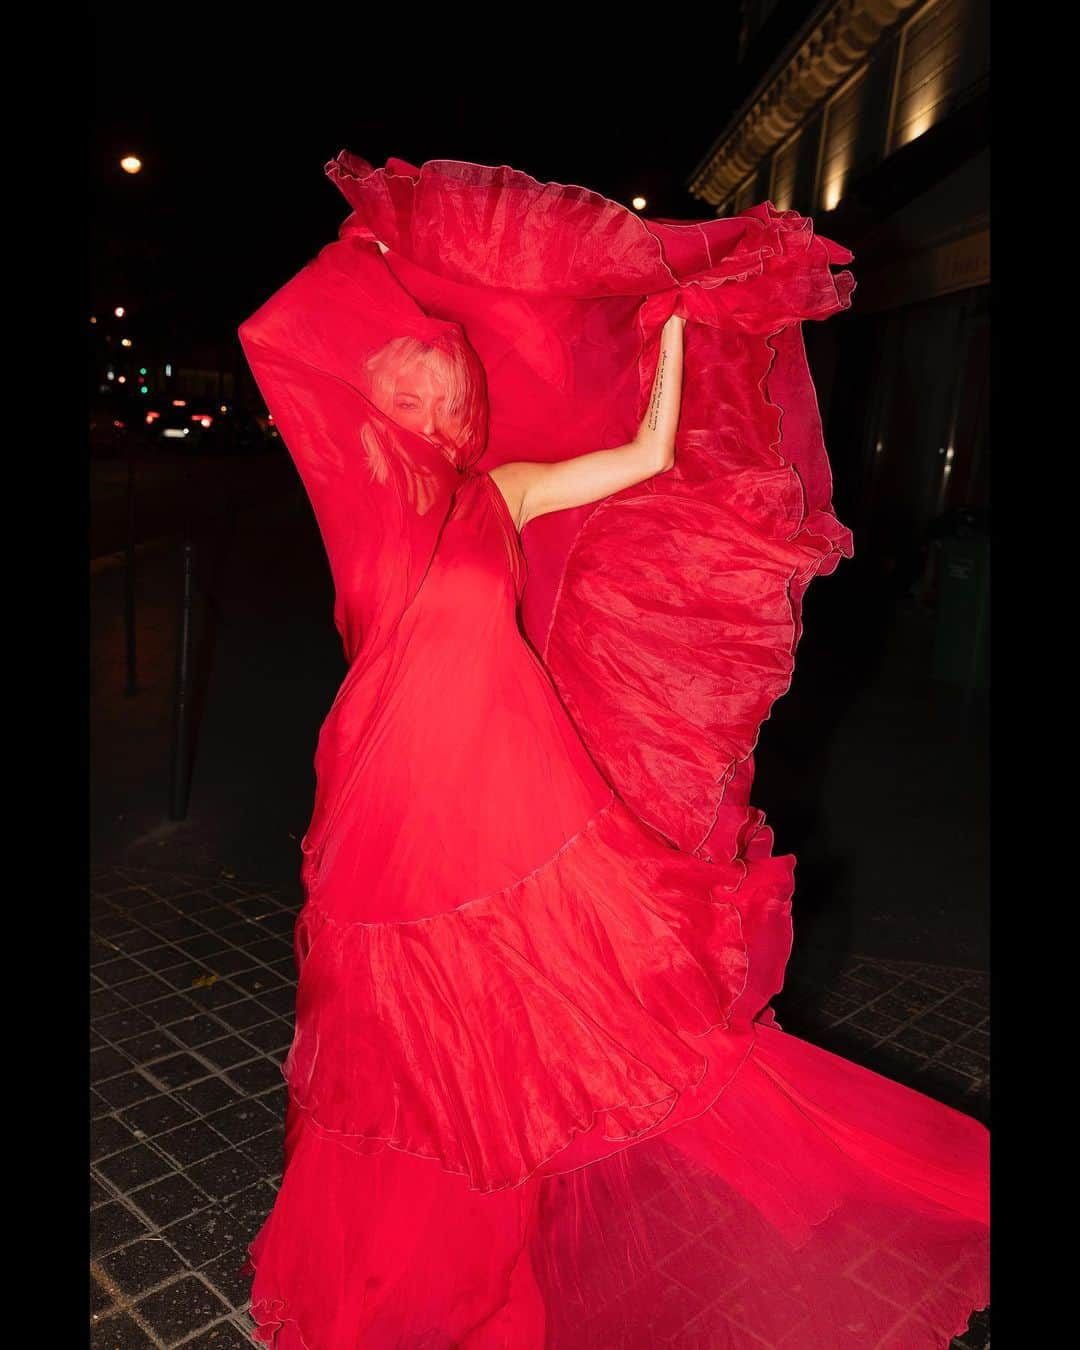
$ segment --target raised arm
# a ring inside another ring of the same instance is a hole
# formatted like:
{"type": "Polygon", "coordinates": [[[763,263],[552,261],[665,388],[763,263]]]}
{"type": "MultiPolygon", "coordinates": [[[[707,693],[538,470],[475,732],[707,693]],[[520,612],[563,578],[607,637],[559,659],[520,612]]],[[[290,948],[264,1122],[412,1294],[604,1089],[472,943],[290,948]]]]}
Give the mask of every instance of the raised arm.
{"type": "Polygon", "coordinates": [[[494,469],[490,474],[502,493],[519,530],[532,519],[548,513],[594,502],[669,469],[674,462],[676,433],[681,400],[684,319],[673,315],[662,330],[659,354],[648,408],[632,442],[620,447],[588,453],[552,464],[524,461],[509,462],[494,469]]]}

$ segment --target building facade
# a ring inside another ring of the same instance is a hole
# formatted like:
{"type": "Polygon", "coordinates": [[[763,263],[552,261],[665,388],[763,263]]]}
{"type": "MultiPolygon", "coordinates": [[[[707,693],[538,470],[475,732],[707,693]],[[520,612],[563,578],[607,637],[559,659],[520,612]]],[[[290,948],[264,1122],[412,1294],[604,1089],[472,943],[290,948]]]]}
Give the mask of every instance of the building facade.
{"type": "Polygon", "coordinates": [[[823,325],[807,325],[806,337],[834,466],[838,512],[855,530],[857,552],[895,574],[901,591],[927,586],[929,544],[960,512],[970,526],[984,517],[989,491],[989,0],[830,0],[800,10],[794,0],[742,0],[741,60],[763,70],[692,177],[690,191],[722,215],[734,215],[760,200],[813,217],[819,231],[854,249],[857,286],[852,310],[823,325]]]}

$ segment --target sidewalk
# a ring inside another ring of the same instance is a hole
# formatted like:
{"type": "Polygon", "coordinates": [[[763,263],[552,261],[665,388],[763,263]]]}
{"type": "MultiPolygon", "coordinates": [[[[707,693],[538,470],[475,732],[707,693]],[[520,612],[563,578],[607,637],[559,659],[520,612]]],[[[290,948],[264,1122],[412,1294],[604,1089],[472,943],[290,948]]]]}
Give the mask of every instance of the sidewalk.
{"type": "MultiPolygon", "coordinates": [[[[294,993],[290,937],[295,898],[251,885],[146,868],[98,867],[93,872],[91,1032],[91,1345],[94,1350],[158,1350],[181,1345],[191,1350],[237,1350],[246,1345],[247,1282],[238,1275],[249,1243],[271,1207],[280,1180],[284,1094],[279,1065],[290,1042],[294,993]]],[[[890,1072],[976,1115],[985,1115],[987,1096],[986,977],[969,971],[848,956],[829,988],[796,979],[776,1006],[783,1026],[884,1072],[890,1072]]],[[[956,1348],[988,1350],[989,1318],[980,1315],[956,1348]]],[[[671,1301],[678,1307],[681,1290],[672,1280],[671,1301]]]]}

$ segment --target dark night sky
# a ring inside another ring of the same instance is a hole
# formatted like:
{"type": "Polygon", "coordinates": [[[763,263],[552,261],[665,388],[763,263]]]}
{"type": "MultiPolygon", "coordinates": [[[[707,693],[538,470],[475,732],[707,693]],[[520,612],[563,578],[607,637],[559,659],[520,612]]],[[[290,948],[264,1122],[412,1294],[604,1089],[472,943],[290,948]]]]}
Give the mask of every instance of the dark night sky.
{"type": "Polygon", "coordinates": [[[97,21],[90,173],[92,212],[91,302],[107,306],[118,288],[146,291],[149,271],[161,314],[182,333],[211,337],[234,326],[334,234],[348,208],[322,173],[323,162],[345,147],[379,165],[392,155],[417,163],[440,157],[512,165],[543,179],[583,184],[625,203],[637,191],[649,198],[649,214],[690,217],[709,213],[685,191],[685,180],[718,134],[735,101],[738,4],[725,0],[699,22],[691,44],[656,25],[651,33],[627,11],[618,26],[637,30],[620,38],[590,39],[541,8],[502,8],[498,27],[476,39],[481,11],[455,10],[462,22],[433,29],[425,9],[386,5],[375,22],[342,18],[358,10],[315,5],[290,9],[291,20],[229,22],[230,6],[189,5],[173,11],[176,30],[149,40],[141,18],[147,9],[121,5],[97,21]],[[147,167],[135,178],[120,173],[116,162],[127,150],[140,154],[147,167]],[[527,23],[507,26],[520,13],[527,23]]]}

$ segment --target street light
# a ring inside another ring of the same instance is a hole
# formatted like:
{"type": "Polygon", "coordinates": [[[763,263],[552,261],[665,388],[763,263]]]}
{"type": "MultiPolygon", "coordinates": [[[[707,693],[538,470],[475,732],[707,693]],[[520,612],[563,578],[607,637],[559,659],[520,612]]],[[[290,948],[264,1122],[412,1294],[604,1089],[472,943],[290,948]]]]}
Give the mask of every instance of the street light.
{"type": "Polygon", "coordinates": [[[132,345],[132,340],[126,337],[121,339],[121,346],[129,349],[132,345]]]}
{"type": "Polygon", "coordinates": [[[136,155],[128,155],[120,160],[120,166],[124,172],[133,175],[139,173],[143,167],[142,162],[136,155]]]}
{"type": "Polygon", "coordinates": [[[647,200],[642,196],[639,195],[634,197],[631,204],[635,210],[640,211],[644,210],[647,204],[647,200]]]}
{"type": "Polygon", "coordinates": [[[126,310],[124,306],[116,306],[113,312],[115,317],[122,318],[126,315],[126,310]]]}

